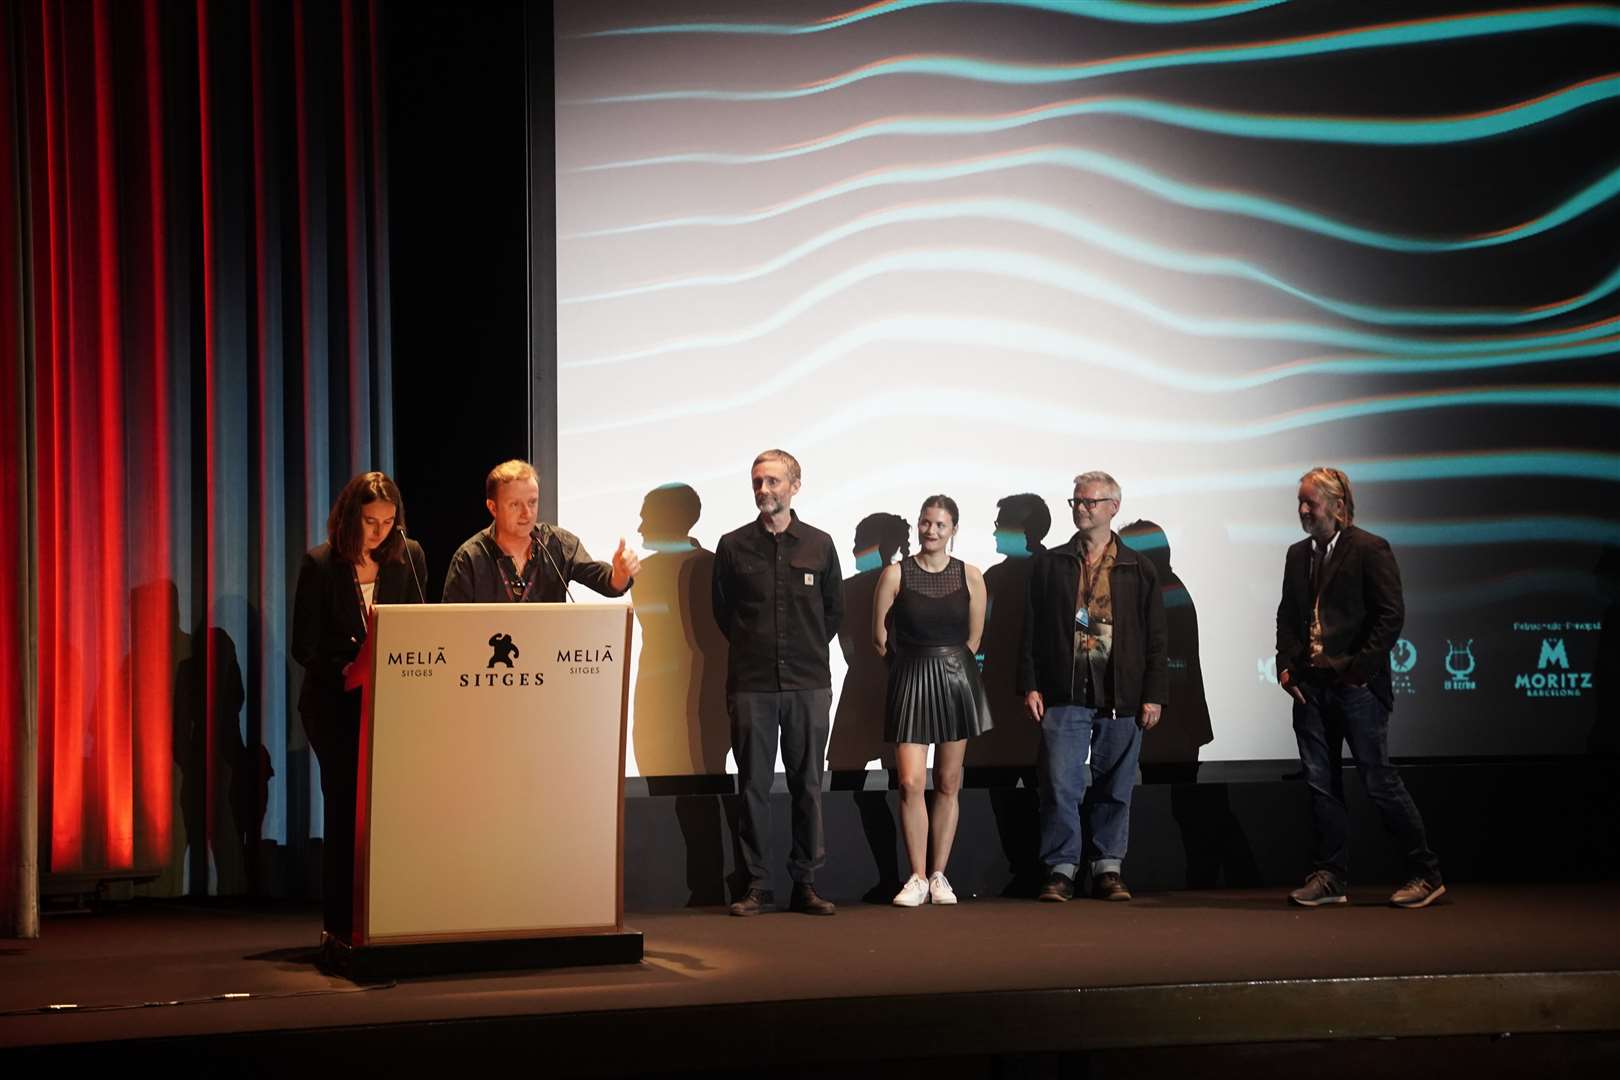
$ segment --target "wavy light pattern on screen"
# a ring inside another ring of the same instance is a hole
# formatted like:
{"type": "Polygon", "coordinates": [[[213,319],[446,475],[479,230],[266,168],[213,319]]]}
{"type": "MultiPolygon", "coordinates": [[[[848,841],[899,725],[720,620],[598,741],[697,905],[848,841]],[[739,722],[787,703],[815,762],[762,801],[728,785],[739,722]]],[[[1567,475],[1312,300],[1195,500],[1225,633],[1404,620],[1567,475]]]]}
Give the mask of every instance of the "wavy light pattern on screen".
{"type": "MultiPolygon", "coordinates": [[[[1346,461],[1341,463],[1359,486],[1382,481],[1393,483],[1519,477],[1549,480],[1586,479],[1620,482],[1620,473],[1606,456],[1556,450],[1522,450],[1500,455],[1480,454],[1477,475],[1468,464],[1454,459],[1477,457],[1471,454],[1414,455],[1394,461],[1346,461]],[[1380,478],[1362,470],[1386,467],[1387,475],[1380,478]]],[[[818,502],[858,506],[891,491],[916,487],[920,479],[937,478],[938,483],[999,487],[1009,480],[1006,464],[983,457],[940,455],[909,456],[900,452],[856,476],[820,477],[817,484],[818,502]]],[[[1130,497],[1199,496],[1209,489],[1210,475],[1187,472],[1172,476],[1133,477],[1129,485],[1130,497]]],[[[1250,479],[1240,490],[1269,491],[1281,498],[1286,506],[1301,474],[1317,460],[1293,460],[1271,468],[1230,474],[1250,479]]],[[[715,483],[737,483],[738,463],[729,456],[722,460],[689,461],[681,471],[684,482],[703,491],[715,483]]],[[[644,494],[645,487],[618,477],[591,476],[570,489],[570,497],[585,500],[611,499],[644,494]]],[[[799,430],[784,436],[783,441],[802,446],[799,430]]],[[[988,407],[996,409],[1007,403],[993,399],[988,407]]]]}
{"type": "Polygon", "coordinates": [[[749,213],[692,215],[580,232],[563,238],[570,239],[615,236],[669,228],[753,225],[851,194],[883,187],[941,183],[1016,169],[1048,167],[1066,168],[1106,177],[1172,204],[1264,221],[1370,248],[1411,253],[1453,252],[1498,246],[1533,237],[1576,219],[1620,195],[1620,168],[1615,169],[1549,210],[1513,226],[1458,238],[1430,238],[1370,229],[1265,195],[1196,185],[1172,178],[1138,164],[1095,150],[1057,146],[1045,146],[945,163],[912,165],[879,170],[836,183],[798,197],[749,213]]]}
{"type": "MultiPolygon", "coordinates": [[[[1546,479],[1575,479],[1620,484],[1620,454],[1573,450],[1527,449],[1496,452],[1463,453],[1342,461],[1341,466],[1359,487],[1379,483],[1404,483],[1443,480],[1475,480],[1523,477],[1546,479]]],[[[1199,474],[1156,477],[1133,483],[1132,492],[1145,497],[1194,494],[1208,491],[1288,490],[1313,463],[1301,461],[1273,468],[1235,471],[1228,469],[1199,474]]]]}
{"type": "MultiPolygon", "coordinates": [[[[564,414],[562,511],[606,535],[649,488],[675,474],[701,492],[709,517],[691,531],[706,544],[747,511],[741,478],[755,444],[788,446],[806,462],[805,512],[846,546],[867,514],[907,510],[924,491],[949,490],[964,507],[961,554],[989,566],[995,501],[1013,491],[1038,491],[1055,518],[1048,542],[1068,535],[1062,499],[1076,470],[1098,465],[1121,475],[1131,515],[1160,521],[1200,610],[1229,616],[1228,634],[1206,636],[1203,661],[1220,756],[1264,756],[1288,736],[1249,721],[1276,693],[1254,689],[1253,657],[1268,651],[1281,549],[1302,537],[1290,508],[1299,474],[1324,460],[1346,468],[1360,489],[1364,522],[1400,547],[1412,636],[1434,675],[1435,636],[1473,637],[1483,659],[1506,639],[1508,611],[1591,617],[1598,547],[1620,545],[1620,449],[1610,437],[1620,411],[1620,145],[1611,136],[1620,96],[1620,4],[1500,5],[1434,0],[1379,17],[1315,5],[1154,34],[960,4],[947,19],[883,4],[792,29],[742,24],[779,16],[737,5],[736,25],[716,26],[703,9],[650,8],[679,26],[600,32],[559,65],[559,175],[559,386],[580,406],[564,414]],[[680,42],[628,34],[732,34],[680,42]]],[[[569,30],[608,25],[585,6],[569,30]]]]}
{"type": "MultiPolygon", "coordinates": [[[[1357,524],[1399,546],[1453,546],[1556,541],[1599,544],[1620,543],[1620,522],[1591,517],[1546,515],[1526,515],[1495,518],[1420,522],[1400,521],[1366,522],[1358,520],[1357,524]]],[[[1280,546],[1296,542],[1301,536],[1298,526],[1259,525],[1241,522],[1226,522],[1226,536],[1235,543],[1280,546]]]]}
{"type": "Polygon", "coordinates": [[[1273,41],[1180,49],[1067,64],[1005,62],[957,55],[908,55],[887,57],[827,78],[791,88],[766,90],[685,89],[592,97],[568,104],[608,104],[680,101],[765,102],[810,97],[886,76],[923,76],[990,84],[1023,86],[1071,83],[1123,74],[1214,65],[1258,63],[1339,54],[1352,51],[1460,41],[1472,38],[1576,26],[1620,29],[1620,9],[1595,6],[1573,7],[1463,15],[1372,26],[1273,41]]]}
{"type": "Polygon", "coordinates": [[[663,341],[640,349],[561,363],[562,368],[580,368],[632,362],[697,350],[717,349],[752,342],[783,328],[836,295],[892,274],[981,274],[1053,289],[1113,306],[1168,329],[1194,337],[1296,342],[1392,355],[1435,356],[1468,356],[1585,342],[1613,333],[1620,315],[1572,329],[1449,340],[1384,335],[1302,321],[1207,317],[1175,311],[1140,293],[1069,264],[1028,253],[994,249],[958,248],[949,250],[900,252],[863,262],[822,281],[759,322],[729,332],[663,341]]]}
{"type": "Polygon", "coordinates": [[[1581,109],[1620,97],[1620,74],[1609,74],[1514,104],[1472,113],[1399,119],[1262,114],[1204,108],[1145,98],[1111,97],[1064,101],[1012,113],[971,116],[908,116],[879,119],[774,150],[751,153],[686,152],[580,166],[582,172],[683,164],[744,165],[791,159],[881,137],[957,137],[1005,132],[1057,120],[1096,116],[1128,118],[1206,133],[1253,139],[1386,146],[1435,146],[1488,139],[1555,120],[1581,109]]]}
{"type": "MultiPolygon", "coordinates": [[[[1063,433],[1086,432],[1088,438],[1104,438],[1133,443],[1154,442],[1212,444],[1248,441],[1368,417],[1459,408],[1620,408],[1620,385],[1559,386],[1516,386],[1424,391],[1362,398],[1303,408],[1249,421],[1213,422],[1077,408],[1052,402],[976,391],[931,389],[873,395],[853,400],[835,416],[815,422],[795,435],[795,445],[812,445],[902,417],[955,418],[983,425],[988,417],[1015,417],[1021,430],[1063,433]]],[[[560,428],[560,435],[567,437],[628,430],[729,411],[764,398],[763,388],[724,398],[709,397],[670,408],[633,415],[618,415],[560,428]]]]}
{"type": "Polygon", "coordinates": [[[1573,570],[1538,570],[1517,572],[1451,588],[1430,589],[1421,587],[1407,590],[1407,609],[1429,613],[1476,609],[1500,602],[1528,597],[1540,598],[1554,596],[1587,599],[1600,590],[1603,583],[1594,572],[1573,570]]]}
{"type": "Polygon", "coordinates": [[[763,279],[843,240],[878,229],[903,224],[947,225],[960,221],[978,219],[1026,225],[1077,240],[1119,256],[1157,268],[1189,274],[1226,277],[1261,285],[1334,314],[1367,323],[1392,326],[1507,326],[1522,325],[1579,310],[1620,290],[1620,266],[1591,289],[1567,300],[1514,310],[1418,310],[1360,304],[1313,293],[1245,260],[1169,248],[1118,231],[1053,206],[1028,200],[987,198],[896,207],[867,214],[822,233],[757,266],[731,273],[694,275],[572,297],[559,297],[559,304],[587,304],[679,289],[723,287],[763,279]]]}
{"type": "MultiPolygon", "coordinates": [[[[1243,392],[1306,376],[1375,376],[1410,377],[1443,373],[1469,373],[1620,355],[1620,337],[1613,336],[1584,344],[1493,355],[1440,358],[1351,356],[1304,359],[1257,369],[1227,373],[1170,365],[1109,343],[1036,324],[996,319],[913,315],[876,320],[845,331],[795,359],[778,364],[768,378],[751,383],[748,393],[724,399],[732,406],[756,404],[770,394],[780,394],[860,351],[889,344],[934,345],[944,349],[981,349],[998,355],[1003,376],[1017,379],[1018,371],[1011,363],[1019,353],[1071,361],[1076,368],[1109,371],[1177,391],[1216,394],[1243,392]]],[[[663,415],[670,418],[701,410],[697,402],[671,402],[663,415]]],[[[715,400],[707,390],[702,400],[715,400]]],[[[581,361],[562,366],[584,366],[581,361]]]]}
{"type": "Polygon", "coordinates": [[[791,36],[819,33],[839,29],[868,20],[913,9],[971,4],[978,6],[1027,9],[1122,23],[1160,25],[1201,22],[1235,16],[1286,4],[1291,0],[1226,0],[1197,4],[1144,3],[1131,0],[887,0],[811,23],[788,24],[719,22],[685,22],[603,30],[577,35],[583,38],[672,34],[725,34],[791,36]]]}

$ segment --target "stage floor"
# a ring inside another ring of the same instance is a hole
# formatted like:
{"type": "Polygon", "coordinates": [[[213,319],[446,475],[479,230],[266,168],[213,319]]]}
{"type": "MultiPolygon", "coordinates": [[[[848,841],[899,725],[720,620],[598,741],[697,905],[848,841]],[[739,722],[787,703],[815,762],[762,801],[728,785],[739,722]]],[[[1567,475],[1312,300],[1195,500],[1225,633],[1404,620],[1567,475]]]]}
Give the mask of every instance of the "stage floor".
{"type": "Polygon", "coordinates": [[[1427,910],[1387,908],[1384,890],[1355,889],[1348,907],[1292,909],[1277,890],[1146,894],[1125,905],[1078,900],[1062,906],[1001,899],[968,900],[954,908],[901,909],[855,903],[828,919],[779,912],[744,920],[710,909],[629,915],[626,926],[645,933],[645,961],[639,965],[436,977],[361,988],[314,967],[319,918],[313,910],[154,902],[100,915],[47,918],[42,939],[0,947],[0,1048],[155,1050],[187,1045],[211,1055],[288,1053],[311,1040],[432,1052],[455,1030],[496,1045],[543,1039],[559,1058],[587,1071],[623,1072],[780,1062],[789,1034],[814,1024],[821,1060],[880,1058],[913,1030],[938,1054],[1059,1052],[1104,1047],[1620,1030],[1620,885],[1464,885],[1427,910]],[[66,1003],[78,1009],[32,1011],[66,1003]]]}

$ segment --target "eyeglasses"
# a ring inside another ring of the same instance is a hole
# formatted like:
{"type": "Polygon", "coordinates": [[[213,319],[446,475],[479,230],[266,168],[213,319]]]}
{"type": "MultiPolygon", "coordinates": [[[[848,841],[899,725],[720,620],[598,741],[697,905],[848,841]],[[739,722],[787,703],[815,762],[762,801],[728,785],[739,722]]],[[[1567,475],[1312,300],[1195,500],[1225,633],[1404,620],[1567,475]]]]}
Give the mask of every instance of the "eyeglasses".
{"type": "Polygon", "coordinates": [[[1102,503],[1117,502],[1118,500],[1111,497],[1104,497],[1100,498],[1071,498],[1066,501],[1071,509],[1077,509],[1082,506],[1089,511],[1094,509],[1102,503]]]}

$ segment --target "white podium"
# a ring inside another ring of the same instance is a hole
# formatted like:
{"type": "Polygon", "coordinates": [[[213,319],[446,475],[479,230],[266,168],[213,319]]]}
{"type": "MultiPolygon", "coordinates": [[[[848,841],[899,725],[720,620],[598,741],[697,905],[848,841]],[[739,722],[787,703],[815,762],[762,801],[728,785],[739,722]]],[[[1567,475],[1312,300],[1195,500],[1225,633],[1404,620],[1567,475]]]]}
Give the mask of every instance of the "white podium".
{"type": "Polygon", "coordinates": [[[353,937],[338,950],[338,965],[357,977],[596,963],[638,962],[642,955],[641,934],[623,929],[623,797],[631,609],[622,604],[382,605],[374,611],[365,650],[350,671],[363,696],[357,800],[353,937]]]}

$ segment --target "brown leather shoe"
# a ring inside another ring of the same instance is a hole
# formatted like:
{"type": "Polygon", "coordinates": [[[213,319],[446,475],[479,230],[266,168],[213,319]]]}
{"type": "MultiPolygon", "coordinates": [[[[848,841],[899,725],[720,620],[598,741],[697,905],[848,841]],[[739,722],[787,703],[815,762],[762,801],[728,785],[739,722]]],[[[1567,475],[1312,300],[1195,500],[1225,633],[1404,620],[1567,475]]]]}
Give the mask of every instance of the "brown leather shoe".
{"type": "Polygon", "coordinates": [[[774,895],[768,890],[750,888],[740,899],[730,905],[729,911],[732,916],[745,917],[756,915],[774,909],[774,895]]]}
{"type": "Polygon", "coordinates": [[[1411,909],[1426,907],[1446,893],[1446,885],[1436,882],[1431,882],[1421,875],[1410,880],[1391,896],[1389,902],[1393,906],[1411,909]]]}
{"type": "Polygon", "coordinates": [[[1093,883],[1092,892],[1094,898],[1107,901],[1128,901],[1132,899],[1132,895],[1124,883],[1120,874],[1116,872],[1110,871],[1097,875],[1093,883]]]}
{"type": "Polygon", "coordinates": [[[1054,871],[1049,876],[1038,896],[1038,900],[1044,902],[1065,902],[1073,898],[1074,892],[1074,885],[1073,880],[1065,875],[1054,871]]]}
{"type": "Polygon", "coordinates": [[[836,905],[820,897],[810,883],[796,883],[793,889],[790,901],[790,911],[821,916],[830,916],[836,914],[836,905]]]}

